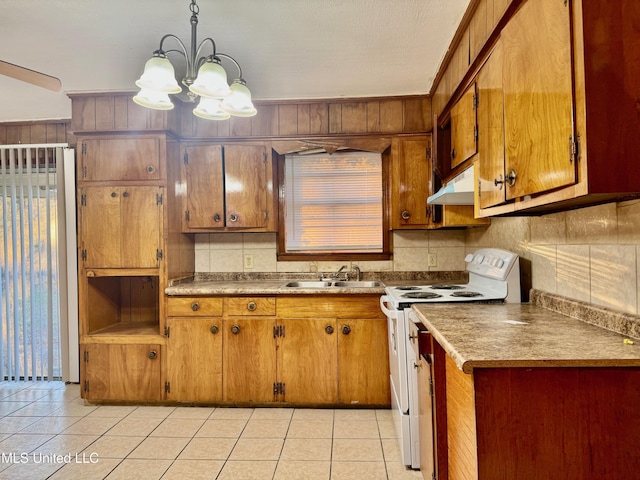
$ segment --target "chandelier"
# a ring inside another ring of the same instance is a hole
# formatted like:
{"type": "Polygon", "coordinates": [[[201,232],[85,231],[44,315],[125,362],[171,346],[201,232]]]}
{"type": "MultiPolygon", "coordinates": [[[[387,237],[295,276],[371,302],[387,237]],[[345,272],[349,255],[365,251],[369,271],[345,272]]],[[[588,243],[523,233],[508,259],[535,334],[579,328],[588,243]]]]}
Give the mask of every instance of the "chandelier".
{"type": "Polygon", "coordinates": [[[196,0],[192,0],[190,7],[191,40],[189,52],[181,40],[173,34],[166,34],[161,39],[159,49],[154,51],[152,58],[146,62],[142,76],[135,83],[141,90],[133,98],[134,102],[145,107],[160,110],[169,110],[175,108],[168,95],[182,92],[182,88],[176,80],[174,68],[167,57],[167,53],[177,53],[183,55],[186,61],[186,71],[181,83],[188,88],[187,94],[189,101],[194,102],[200,97],[199,102],[192,112],[198,117],[211,120],[225,120],[231,116],[248,117],[254,116],[257,112],[251,100],[251,94],[242,75],[241,66],[231,56],[217,52],[214,39],[207,37],[197,46],[197,29],[199,9],[196,0]],[[229,85],[227,81],[227,74],[221,63],[222,58],[227,59],[235,65],[238,71],[238,77],[229,85]],[[163,45],[168,38],[176,41],[180,49],[164,50],[163,45]],[[203,48],[209,44],[213,52],[207,56],[203,56],[203,48]]]}

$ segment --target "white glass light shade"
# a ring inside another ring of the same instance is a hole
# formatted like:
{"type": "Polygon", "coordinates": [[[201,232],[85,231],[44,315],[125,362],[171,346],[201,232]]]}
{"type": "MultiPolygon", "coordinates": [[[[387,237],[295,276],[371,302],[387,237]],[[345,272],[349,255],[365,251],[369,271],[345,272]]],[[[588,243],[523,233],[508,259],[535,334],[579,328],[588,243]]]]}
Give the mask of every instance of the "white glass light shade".
{"type": "Polygon", "coordinates": [[[189,90],[195,94],[204,97],[221,99],[229,95],[231,91],[227,82],[226,70],[217,62],[212,60],[208,60],[199,68],[197,76],[193,84],[189,86],[189,90]]]}
{"type": "Polygon", "coordinates": [[[251,100],[251,93],[241,80],[235,80],[230,88],[231,94],[222,101],[221,108],[224,110],[235,116],[244,117],[250,117],[256,115],[257,111],[251,100]]]}
{"type": "Polygon", "coordinates": [[[169,98],[168,93],[160,92],[151,89],[141,88],[140,92],[135,96],[133,97],[133,101],[138,104],[145,107],[158,110],[170,110],[175,107],[169,98]]]}
{"type": "Polygon", "coordinates": [[[176,94],[182,91],[175,78],[175,74],[173,66],[167,58],[162,56],[154,56],[146,62],[143,74],[135,83],[138,87],[168,94],[176,94]]]}
{"type": "Polygon", "coordinates": [[[207,120],[225,120],[230,118],[230,114],[220,108],[221,100],[211,98],[201,97],[199,104],[193,111],[194,115],[207,120]]]}

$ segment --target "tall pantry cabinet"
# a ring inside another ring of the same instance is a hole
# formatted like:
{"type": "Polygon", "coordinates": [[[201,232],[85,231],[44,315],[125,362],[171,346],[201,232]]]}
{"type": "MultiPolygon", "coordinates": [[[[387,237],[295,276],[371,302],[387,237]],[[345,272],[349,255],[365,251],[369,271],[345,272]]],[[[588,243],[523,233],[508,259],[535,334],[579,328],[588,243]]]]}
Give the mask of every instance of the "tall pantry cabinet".
{"type": "Polygon", "coordinates": [[[129,401],[156,401],[162,398],[161,383],[164,317],[164,291],[168,277],[165,270],[166,237],[165,233],[167,173],[165,169],[167,141],[165,134],[132,134],[77,136],[77,185],[81,381],[82,396],[88,400],[129,401]]]}

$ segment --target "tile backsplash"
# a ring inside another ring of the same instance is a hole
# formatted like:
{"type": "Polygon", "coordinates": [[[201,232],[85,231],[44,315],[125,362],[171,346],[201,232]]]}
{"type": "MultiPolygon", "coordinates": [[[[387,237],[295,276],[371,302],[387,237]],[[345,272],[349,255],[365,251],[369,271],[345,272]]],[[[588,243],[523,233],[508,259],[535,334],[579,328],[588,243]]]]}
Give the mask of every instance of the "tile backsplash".
{"type": "Polygon", "coordinates": [[[346,263],[349,268],[357,264],[364,271],[460,271],[465,269],[464,256],[480,247],[500,247],[520,254],[523,290],[533,288],[633,314],[640,313],[639,271],[640,263],[640,199],[626,202],[613,203],[542,216],[493,218],[490,226],[456,230],[427,230],[395,231],[393,235],[394,255],[390,261],[361,262],[278,262],[276,254],[276,235],[248,233],[196,234],[196,272],[333,272],[346,263]],[[428,254],[436,254],[436,267],[429,267],[428,254]],[[245,265],[245,256],[251,257],[252,269],[245,265]]]}

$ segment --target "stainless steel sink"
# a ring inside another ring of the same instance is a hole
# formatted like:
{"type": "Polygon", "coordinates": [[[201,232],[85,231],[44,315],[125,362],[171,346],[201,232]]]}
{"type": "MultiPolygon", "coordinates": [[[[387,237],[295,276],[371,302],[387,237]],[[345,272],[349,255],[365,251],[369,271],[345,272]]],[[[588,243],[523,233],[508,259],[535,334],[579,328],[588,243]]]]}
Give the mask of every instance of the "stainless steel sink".
{"type": "Polygon", "coordinates": [[[354,288],[371,288],[384,286],[381,282],[377,281],[293,281],[285,284],[284,286],[290,288],[327,288],[331,287],[354,288]]]}
{"type": "Polygon", "coordinates": [[[379,287],[383,286],[381,282],[377,281],[352,281],[337,281],[332,284],[336,287],[357,288],[370,288],[379,287]]]}
{"type": "Polygon", "coordinates": [[[285,287],[298,288],[323,288],[330,287],[332,284],[328,281],[296,281],[285,284],[285,287]]]}

